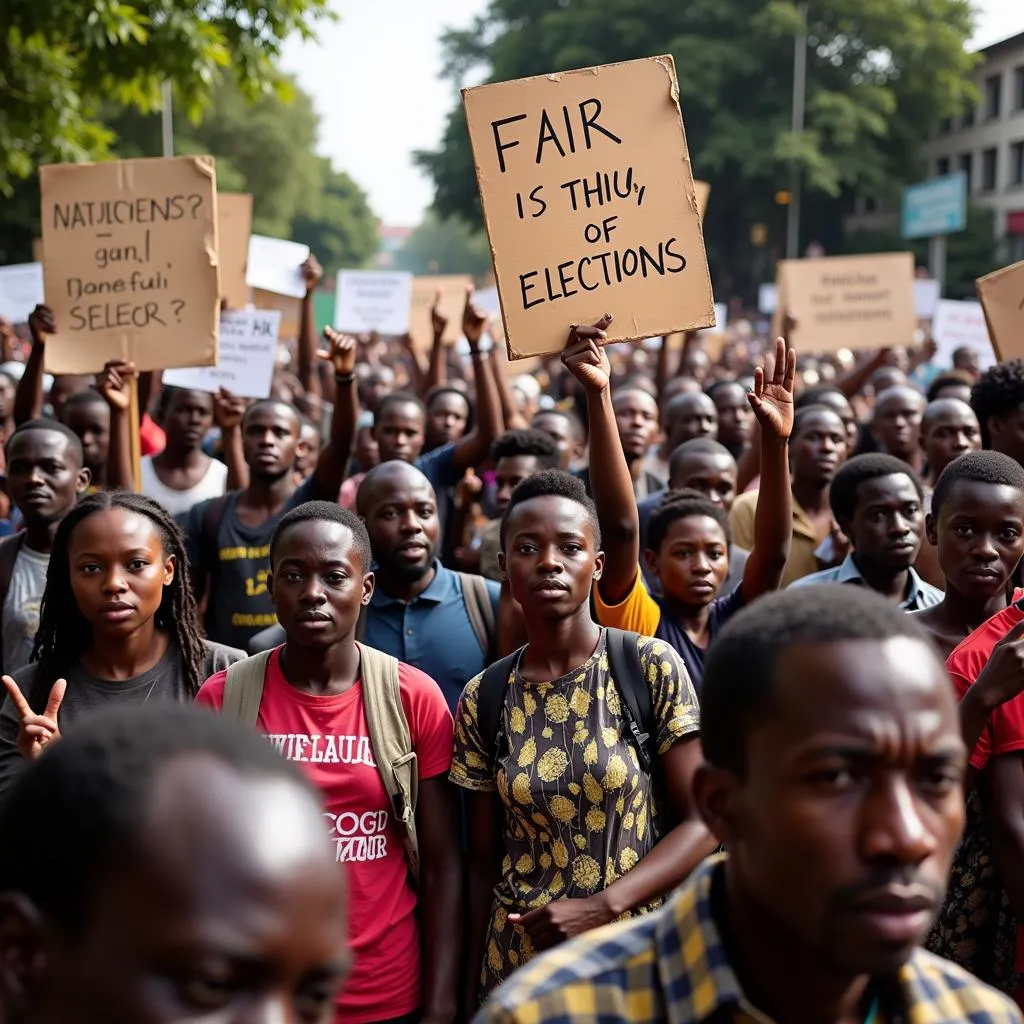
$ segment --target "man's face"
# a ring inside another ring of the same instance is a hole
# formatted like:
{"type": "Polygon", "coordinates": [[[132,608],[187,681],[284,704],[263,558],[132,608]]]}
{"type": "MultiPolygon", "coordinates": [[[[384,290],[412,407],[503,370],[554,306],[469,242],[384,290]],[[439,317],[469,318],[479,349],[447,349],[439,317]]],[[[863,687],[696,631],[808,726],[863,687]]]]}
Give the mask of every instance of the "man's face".
{"type": "Polygon", "coordinates": [[[1024,467],[1024,405],[1021,405],[1005,416],[993,416],[989,418],[988,427],[992,449],[1003,453],[1014,459],[1024,467]]]}
{"type": "Polygon", "coordinates": [[[393,474],[373,480],[369,493],[360,495],[360,508],[365,510],[365,522],[370,536],[374,558],[382,570],[388,571],[403,580],[414,582],[423,578],[432,568],[438,543],[440,528],[435,495],[428,481],[410,468],[405,474],[393,474]]]}
{"type": "Polygon", "coordinates": [[[13,415],[13,409],[15,394],[15,385],[13,380],[4,373],[0,373],[0,421],[5,421],[13,415]]]}
{"type": "Polygon", "coordinates": [[[774,703],[764,721],[754,726],[746,741],[746,770],[741,780],[726,769],[704,766],[694,784],[701,814],[728,848],[727,883],[731,904],[766,921],[781,947],[793,949],[794,961],[809,960],[834,976],[892,973],[908,959],[931,926],[942,903],[951,862],[964,822],[962,783],[965,758],[954,694],[940,662],[923,642],[905,637],[790,646],[776,663],[774,703]]]}
{"type": "Polygon", "coordinates": [[[932,481],[936,480],[946,466],[956,458],[964,453],[981,449],[980,430],[977,419],[970,406],[953,399],[938,399],[927,407],[921,427],[921,446],[925,454],[932,481]]]}
{"type": "Polygon", "coordinates": [[[855,510],[851,522],[839,524],[843,531],[851,540],[860,567],[869,566],[886,571],[898,572],[909,568],[916,559],[920,546],[924,522],[921,500],[913,481],[905,474],[893,474],[863,481],[858,488],[855,510]]]}
{"type": "Polygon", "coordinates": [[[54,379],[49,396],[54,418],[62,422],[66,422],[63,416],[64,408],[69,398],[86,390],[92,386],[92,378],[82,375],[59,375],[54,379]]]}
{"type": "Polygon", "coordinates": [[[718,416],[718,427],[717,440],[731,450],[742,449],[749,443],[753,420],[753,414],[743,387],[738,384],[727,384],[715,388],[712,397],[718,416]]]}
{"type": "Polygon", "coordinates": [[[613,399],[615,416],[621,443],[627,458],[631,460],[641,458],[649,451],[659,432],[659,419],[657,403],[653,397],[639,390],[628,390],[613,399]]]}
{"type": "Polygon", "coordinates": [[[924,401],[921,395],[909,388],[894,388],[882,394],[874,409],[872,429],[876,439],[886,452],[904,460],[910,460],[919,445],[921,419],[924,408],[924,401]]]}
{"type": "Polygon", "coordinates": [[[790,447],[790,455],[793,479],[806,481],[816,486],[825,486],[830,482],[846,455],[846,433],[841,419],[836,413],[822,409],[807,413],[799,419],[799,429],[794,431],[790,447]]]}
{"type": "Polygon", "coordinates": [[[304,446],[300,438],[300,422],[293,409],[276,402],[257,404],[247,412],[243,422],[243,449],[245,460],[254,477],[267,481],[273,481],[293,471],[297,456],[303,454],[304,446]]]}
{"type": "Polygon", "coordinates": [[[668,415],[669,450],[673,451],[686,441],[698,438],[715,439],[718,431],[718,415],[714,404],[708,396],[702,393],[691,393],[682,395],[672,400],[668,415]]]}
{"type": "Polygon", "coordinates": [[[976,380],[980,375],[980,370],[979,355],[978,351],[972,348],[959,348],[953,355],[953,368],[960,371],[968,374],[972,379],[976,380]]]}
{"type": "Polygon", "coordinates": [[[568,471],[574,459],[580,457],[582,453],[574,435],[572,425],[567,417],[562,415],[542,412],[537,414],[532,421],[532,427],[545,433],[556,442],[558,455],[558,468],[564,471],[568,471]]]}
{"type": "Polygon", "coordinates": [[[141,837],[99,873],[84,929],[71,935],[58,928],[45,930],[31,964],[25,1024],[183,1024],[188,1021],[230,1024],[260,1020],[328,1024],[333,1018],[333,996],[349,967],[343,874],[334,858],[317,801],[286,779],[240,775],[222,761],[192,753],[168,763],[155,781],[141,837]]]}
{"type": "Polygon", "coordinates": [[[453,392],[443,392],[435,397],[428,407],[427,440],[432,448],[460,440],[465,433],[469,414],[469,407],[466,398],[453,392]]]}
{"type": "Polygon", "coordinates": [[[519,484],[539,471],[540,467],[538,457],[534,455],[505,456],[497,461],[495,469],[496,482],[495,504],[500,516],[507,509],[512,493],[519,484]]]}
{"type": "Polygon", "coordinates": [[[395,460],[411,463],[417,459],[423,448],[425,440],[425,431],[422,411],[415,403],[395,401],[387,404],[375,423],[374,432],[379,448],[381,463],[395,460]]]}
{"type": "Polygon", "coordinates": [[[106,470],[108,456],[110,432],[110,411],[103,399],[96,401],[76,402],[66,406],[64,410],[64,424],[79,437],[83,447],[85,464],[96,478],[102,479],[106,470]]]}
{"type": "Polygon", "coordinates": [[[684,354],[680,363],[680,374],[686,377],[702,383],[706,378],[710,370],[710,359],[706,352],[698,348],[690,348],[684,354]]]}
{"type": "Polygon", "coordinates": [[[674,467],[669,483],[670,489],[674,490],[689,489],[697,491],[728,513],[731,509],[736,494],[737,478],[737,469],[735,460],[730,456],[724,454],[695,453],[688,454],[681,464],[674,467]]]}
{"type": "Polygon", "coordinates": [[[31,429],[20,433],[11,440],[7,454],[7,486],[12,499],[27,522],[45,524],[57,523],[76,505],[79,495],[88,487],[89,473],[79,465],[76,455],[69,450],[67,438],[60,432],[42,429],[31,429]]]}
{"type": "Polygon", "coordinates": [[[166,432],[168,445],[178,451],[199,450],[213,424],[213,397],[208,393],[190,390],[175,390],[169,400],[161,425],[166,432]]]}

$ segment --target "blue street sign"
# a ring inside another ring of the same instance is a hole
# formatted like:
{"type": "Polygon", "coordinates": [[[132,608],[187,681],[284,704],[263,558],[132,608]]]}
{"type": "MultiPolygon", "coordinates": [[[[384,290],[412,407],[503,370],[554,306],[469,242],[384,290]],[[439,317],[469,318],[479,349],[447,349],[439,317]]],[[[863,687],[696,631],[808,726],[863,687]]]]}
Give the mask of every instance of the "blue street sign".
{"type": "Polygon", "coordinates": [[[967,179],[965,172],[961,171],[904,188],[902,206],[902,238],[909,239],[938,236],[958,232],[964,229],[966,221],[967,179]]]}

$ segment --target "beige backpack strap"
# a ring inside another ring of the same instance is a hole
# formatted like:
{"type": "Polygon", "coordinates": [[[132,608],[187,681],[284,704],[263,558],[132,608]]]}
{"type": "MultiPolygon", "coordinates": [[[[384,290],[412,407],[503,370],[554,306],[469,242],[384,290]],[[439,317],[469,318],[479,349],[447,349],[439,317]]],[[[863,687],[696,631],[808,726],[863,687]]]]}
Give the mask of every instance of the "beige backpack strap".
{"type": "Polygon", "coordinates": [[[489,656],[493,653],[496,624],[494,610],[485,578],[476,574],[459,573],[463,592],[464,605],[472,628],[485,654],[489,656]]]}
{"type": "Polygon", "coordinates": [[[244,725],[255,728],[264,687],[266,670],[272,651],[266,651],[232,664],[227,670],[221,713],[230,717],[244,725]]]}
{"type": "Polygon", "coordinates": [[[377,767],[390,800],[395,821],[402,832],[410,873],[417,882],[419,877],[419,855],[415,816],[418,796],[418,764],[400,694],[397,659],[359,643],[363,697],[368,729],[377,767]]]}

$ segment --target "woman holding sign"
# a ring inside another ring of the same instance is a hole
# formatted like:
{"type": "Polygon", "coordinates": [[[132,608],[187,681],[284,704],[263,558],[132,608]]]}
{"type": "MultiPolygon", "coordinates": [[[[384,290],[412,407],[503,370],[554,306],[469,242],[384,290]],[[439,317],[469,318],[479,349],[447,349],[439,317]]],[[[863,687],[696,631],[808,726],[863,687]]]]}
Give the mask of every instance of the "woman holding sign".
{"type": "Polygon", "coordinates": [[[202,640],[188,574],[184,538],[174,521],[159,504],[143,496],[120,492],[100,492],[85,499],[62,521],[53,543],[32,665],[2,680],[7,693],[0,715],[0,799],[4,794],[23,759],[36,757],[89,710],[115,702],[149,703],[158,701],[191,702],[206,677],[244,657],[242,652],[202,640]]]}

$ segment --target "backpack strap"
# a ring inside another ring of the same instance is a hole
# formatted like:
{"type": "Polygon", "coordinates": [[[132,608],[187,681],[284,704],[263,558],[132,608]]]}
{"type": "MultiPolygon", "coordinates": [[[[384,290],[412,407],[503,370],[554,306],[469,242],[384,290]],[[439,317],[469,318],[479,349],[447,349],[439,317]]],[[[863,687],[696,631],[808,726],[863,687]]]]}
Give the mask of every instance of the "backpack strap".
{"type": "Polygon", "coordinates": [[[464,604],[472,628],[485,654],[489,656],[493,650],[496,634],[496,620],[486,579],[479,575],[459,572],[464,604]]]}
{"type": "Polygon", "coordinates": [[[418,759],[413,747],[408,721],[401,700],[397,659],[359,643],[364,709],[375,761],[391,803],[395,821],[402,833],[410,874],[418,882],[420,865],[416,824],[416,812],[418,796],[418,759]]]}
{"type": "Polygon", "coordinates": [[[251,728],[255,728],[264,688],[267,666],[273,650],[263,652],[232,664],[227,670],[221,713],[251,728]]]}
{"type": "Polygon", "coordinates": [[[504,708],[509,679],[523,649],[523,647],[486,668],[481,677],[477,695],[477,716],[479,732],[486,749],[490,752],[492,770],[496,770],[496,764],[503,751],[506,738],[504,733],[502,715],[504,708]]]}
{"type": "Polygon", "coordinates": [[[643,671],[639,653],[638,634],[608,627],[606,633],[606,644],[611,674],[622,698],[622,707],[626,725],[635,747],[639,763],[645,773],[650,774],[657,757],[653,710],[650,691],[643,671]]]}

